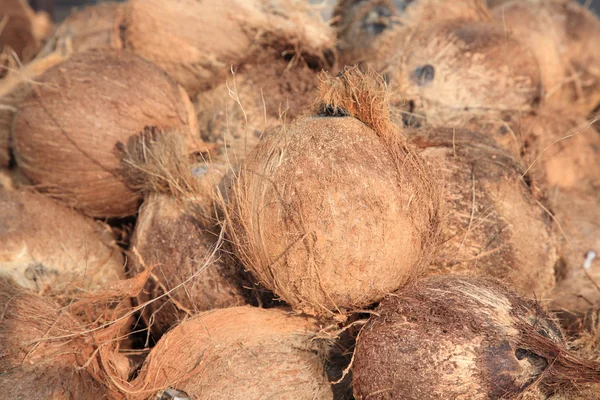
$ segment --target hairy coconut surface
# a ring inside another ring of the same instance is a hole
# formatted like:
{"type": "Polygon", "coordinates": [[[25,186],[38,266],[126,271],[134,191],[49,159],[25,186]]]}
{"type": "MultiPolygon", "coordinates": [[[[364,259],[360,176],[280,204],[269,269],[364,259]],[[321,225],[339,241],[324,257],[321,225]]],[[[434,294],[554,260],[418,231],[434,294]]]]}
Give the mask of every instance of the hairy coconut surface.
{"type": "Polygon", "coordinates": [[[183,322],[164,336],[150,353],[139,374],[126,393],[130,399],[146,399],[154,394],[170,389],[178,390],[191,398],[214,399],[332,399],[332,392],[324,372],[320,355],[319,342],[314,340],[318,329],[316,321],[305,317],[293,315],[280,309],[263,309],[251,307],[235,307],[227,309],[207,311],[183,322]]]}
{"type": "Polygon", "coordinates": [[[407,130],[407,134],[419,150],[421,155],[439,175],[439,183],[444,191],[443,215],[441,245],[429,273],[462,273],[496,277],[508,281],[521,295],[545,298],[555,285],[555,267],[559,262],[558,241],[553,232],[551,215],[534,197],[531,189],[523,179],[523,168],[516,159],[482,134],[455,129],[425,128],[407,130]]]}
{"type": "Polygon", "coordinates": [[[154,125],[164,128],[179,128],[184,135],[191,137],[196,120],[190,113],[192,104],[183,90],[157,67],[137,56],[118,52],[87,52],[74,55],[65,62],[46,71],[39,79],[40,83],[21,104],[14,119],[13,132],[14,155],[18,165],[40,189],[92,216],[101,217],[113,217],[129,215],[136,211],[139,203],[139,195],[128,188],[116,171],[120,161],[113,150],[116,143],[140,132],[145,126],[154,125]]]}
{"type": "Polygon", "coordinates": [[[240,65],[260,54],[265,49],[260,44],[264,42],[269,48],[276,43],[284,43],[279,51],[289,54],[309,54],[313,57],[322,58],[324,51],[333,47],[334,36],[315,8],[300,0],[236,0],[199,2],[195,0],[174,1],[154,0],[131,0],[127,7],[125,38],[125,46],[163,68],[193,95],[224,81],[232,65],[240,65]]]}
{"type": "Polygon", "coordinates": [[[455,21],[430,27],[424,27],[416,30],[402,51],[397,53],[393,60],[385,66],[376,66],[377,70],[384,74],[390,82],[390,87],[401,95],[393,101],[402,108],[404,121],[410,124],[425,123],[431,126],[455,127],[478,126],[492,123],[501,124],[505,118],[537,108],[541,96],[541,79],[537,61],[530,49],[500,27],[485,23],[455,21]]]}
{"type": "Polygon", "coordinates": [[[551,0],[547,1],[537,0],[518,1],[512,0],[498,6],[492,11],[498,23],[520,40],[529,46],[538,58],[545,90],[545,99],[550,103],[586,114],[594,110],[600,101],[600,22],[594,13],[573,0],[551,0]]]}
{"type": "Polygon", "coordinates": [[[76,212],[59,204],[40,194],[24,190],[0,191],[0,275],[11,277],[19,286],[42,292],[49,291],[59,293],[80,289],[86,291],[99,288],[108,283],[124,277],[124,260],[110,233],[108,227],[101,223],[82,216],[76,212]]]}
{"type": "Polygon", "coordinates": [[[598,364],[580,359],[567,351],[561,331],[551,316],[534,301],[522,298],[496,281],[483,279],[451,276],[440,276],[423,280],[408,286],[385,299],[360,333],[356,346],[353,371],[353,385],[356,399],[446,399],[450,398],[479,399],[546,399],[550,395],[570,388],[575,384],[598,381],[598,364]]]}
{"type": "Polygon", "coordinates": [[[418,272],[437,233],[437,193],[425,164],[405,143],[399,131],[390,121],[382,82],[363,75],[355,69],[346,71],[338,78],[323,77],[320,98],[315,107],[319,114],[301,119],[263,140],[248,157],[230,196],[229,218],[232,224],[231,235],[239,257],[260,282],[294,307],[305,312],[323,314],[364,307],[382,298],[385,293],[396,289],[418,272]]]}
{"type": "Polygon", "coordinates": [[[333,14],[332,22],[337,31],[338,45],[343,63],[347,65],[371,61],[375,58],[384,59],[388,57],[390,48],[400,49],[408,39],[415,27],[435,25],[448,20],[475,21],[487,21],[492,19],[483,0],[457,0],[453,1],[435,0],[369,0],[365,1],[347,0],[339,0],[333,14]]]}

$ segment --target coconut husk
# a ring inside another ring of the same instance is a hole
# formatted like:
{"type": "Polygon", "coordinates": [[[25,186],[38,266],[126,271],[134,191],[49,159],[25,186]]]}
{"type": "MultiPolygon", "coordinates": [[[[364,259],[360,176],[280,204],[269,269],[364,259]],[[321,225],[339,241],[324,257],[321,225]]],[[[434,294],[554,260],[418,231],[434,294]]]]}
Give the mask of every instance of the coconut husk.
{"type": "Polygon", "coordinates": [[[425,399],[467,398],[474,399],[547,399],[551,394],[562,393],[586,382],[598,382],[599,365],[568,352],[562,333],[554,318],[535,302],[521,297],[494,280],[449,276],[440,276],[426,279],[408,286],[383,301],[359,335],[354,356],[353,377],[354,394],[357,399],[382,399],[386,398],[425,399]]]}
{"type": "Polygon", "coordinates": [[[127,48],[160,66],[181,84],[193,96],[224,81],[232,65],[238,66],[251,62],[267,48],[273,48],[276,43],[278,52],[291,55],[300,54],[304,57],[324,61],[324,53],[333,48],[334,35],[315,9],[306,2],[298,0],[280,0],[276,1],[258,0],[231,0],[215,2],[147,0],[132,0],[127,7],[125,42],[127,48]]]}
{"type": "Polygon", "coordinates": [[[383,81],[371,75],[364,75],[356,69],[346,71],[337,78],[322,76],[319,98],[315,105],[313,115],[300,119],[263,140],[248,157],[231,192],[228,213],[231,228],[230,235],[239,257],[260,283],[297,309],[304,312],[330,316],[366,306],[381,299],[385,293],[395,290],[418,272],[436,238],[439,198],[428,169],[420,158],[409,148],[397,127],[391,123],[383,81]]]}
{"type": "Polygon", "coordinates": [[[494,8],[493,13],[499,24],[532,49],[538,59],[545,88],[545,101],[558,107],[565,108],[585,115],[595,109],[600,102],[600,28],[600,22],[594,13],[573,0],[524,0],[506,2],[494,8]]]}
{"type": "Polygon", "coordinates": [[[401,108],[404,122],[411,125],[426,124],[430,126],[476,128],[489,124],[502,125],[507,118],[536,109],[542,96],[541,78],[537,61],[530,49],[500,27],[485,23],[454,21],[434,26],[416,29],[402,52],[398,52],[391,62],[375,68],[387,77],[390,87],[400,95],[392,101],[401,108]]]}
{"type": "Polygon", "coordinates": [[[140,132],[145,126],[154,125],[163,128],[178,128],[189,140],[189,148],[204,150],[199,138],[195,138],[197,124],[190,101],[184,91],[155,66],[135,55],[116,52],[88,52],[74,55],[67,61],[46,71],[39,79],[40,85],[34,88],[20,106],[13,125],[13,140],[14,154],[17,164],[39,189],[91,216],[100,217],[119,217],[135,213],[141,197],[129,188],[118,173],[119,160],[114,151],[115,144],[140,132]]]}
{"type": "Polygon", "coordinates": [[[332,394],[324,372],[320,355],[319,342],[314,340],[318,326],[315,320],[291,314],[279,309],[263,309],[251,307],[237,307],[204,312],[182,323],[165,335],[150,353],[139,374],[125,393],[129,399],[144,399],[158,397],[168,389],[175,389],[183,397],[209,399],[247,399],[262,398],[285,399],[333,399],[332,394]]]}
{"type": "Polygon", "coordinates": [[[392,52],[399,52],[415,27],[424,26],[433,26],[448,20],[473,21],[490,21],[492,18],[483,0],[458,0],[454,1],[434,0],[399,1],[389,0],[371,0],[365,1],[339,0],[334,10],[332,23],[336,30],[338,41],[338,46],[343,64],[350,65],[361,63],[369,63],[377,59],[386,59],[392,52]]]}
{"type": "Polygon", "coordinates": [[[121,33],[124,23],[125,3],[103,2],[78,9],[74,9],[70,14],[57,28],[49,42],[40,54],[46,54],[57,50],[72,53],[84,52],[90,50],[106,50],[110,49],[119,50],[123,48],[121,33]]]}
{"type": "Polygon", "coordinates": [[[483,135],[457,129],[425,128],[406,130],[412,142],[419,150],[419,154],[430,164],[431,169],[439,172],[439,184],[444,190],[442,233],[440,249],[430,269],[429,274],[451,273],[488,276],[506,280],[523,296],[545,298],[555,285],[555,266],[559,263],[558,240],[553,233],[552,220],[548,210],[535,198],[534,194],[523,178],[524,167],[512,156],[483,135]]]}
{"type": "Polygon", "coordinates": [[[35,13],[28,4],[26,0],[3,0],[0,6],[0,52],[4,53],[0,64],[4,64],[6,56],[13,58],[8,54],[13,53],[23,64],[34,58],[40,49],[43,43],[50,35],[53,29],[53,24],[49,15],[43,12],[35,13]]]}

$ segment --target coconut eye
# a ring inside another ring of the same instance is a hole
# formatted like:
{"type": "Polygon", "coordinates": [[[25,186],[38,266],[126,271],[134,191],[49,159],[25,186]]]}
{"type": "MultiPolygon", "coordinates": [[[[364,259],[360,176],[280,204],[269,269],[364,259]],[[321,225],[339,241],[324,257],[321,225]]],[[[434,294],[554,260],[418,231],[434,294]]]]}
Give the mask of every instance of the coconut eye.
{"type": "Polygon", "coordinates": [[[369,33],[375,36],[381,34],[390,24],[391,11],[386,7],[381,6],[377,6],[372,9],[364,18],[362,24],[363,29],[369,33]]]}
{"type": "Polygon", "coordinates": [[[412,76],[412,80],[419,86],[423,86],[430,82],[434,80],[435,74],[435,68],[431,65],[427,64],[427,65],[417,67],[413,72],[412,76]]]}

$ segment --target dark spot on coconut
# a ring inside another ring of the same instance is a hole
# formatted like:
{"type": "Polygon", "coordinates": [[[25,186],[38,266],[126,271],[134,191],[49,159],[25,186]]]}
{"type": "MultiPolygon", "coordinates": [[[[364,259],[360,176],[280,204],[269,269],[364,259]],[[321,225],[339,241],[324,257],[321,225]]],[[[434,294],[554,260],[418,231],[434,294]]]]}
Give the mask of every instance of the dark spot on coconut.
{"type": "Polygon", "coordinates": [[[420,86],[424,86],[430,82],[435,78],[435,69],[432,65],[429,64],[415,68],[412,74],[411,78],[413,82],[420,86]]]}
{"type": "Polygon", "coordinates": [[[390,20],[392,13],[390,9],[382,5],[375,7],[363,18],[362,25],[362,29],[366,31],[371,35],[376,36],[380,34],[390,26],[392,25],[392,21],[390,20]]]}
{"type": "Polygon", "coordinates": [[[324,105],[321,112],[316,116],[323,117],[346,117],[350,116],[349,112],[343,108],[341,107],[336,107],[332,105],[324,105]]]}
{"type": "Polygon", "coordinates": [[[27,267],[24,274],[26,278],[36,283],[36,286],[45,282],[48,282],[55,278],[60,274],[55,270],[51,270],[47,268],[42,264],[36,262],[27,267]]]}
{"type": "Polygon", "coordinates": [[[499,134],[503,136],[507,134],[508,132],[507,128],[505,126],[501,126],[499,129],[499,134]]]}
{"type": "Polygon", "coordinates": [[[393,2],[397,10],[401,13],[403,13],[408,6],[415,1],[413,0],[394,0],[393,2]]]}
{"type": "Polygon", "coordinates": [[[567,265],[564,259],[562,258],[561,258],[555,263],[554,268],[554,273],[557,283],[565,279],[565,278],[567,274],[567,265]]]}
{"type": "Polygon", "coordinates": [[[387,73],[386,73],[384,74],[383,75],[383,79],[387,86],[388,85],[389,85],[391,81],[391,74],[387,73]]]}

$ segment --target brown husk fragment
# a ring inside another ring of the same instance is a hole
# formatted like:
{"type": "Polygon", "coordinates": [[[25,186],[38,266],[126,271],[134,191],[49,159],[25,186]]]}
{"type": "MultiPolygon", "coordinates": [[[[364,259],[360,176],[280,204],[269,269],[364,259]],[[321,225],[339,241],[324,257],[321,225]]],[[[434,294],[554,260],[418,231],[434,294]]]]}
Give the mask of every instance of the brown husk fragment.
{"type": "Polygon", "coordinates": [[[441,243],[429,273],[465,273],[471,275],[490,276],[505,280],[524,296],[545,298],[555,285],[555,266],[559,264],[558,241],[553,232],[551,215],[535,198],[531,189],[523,179],[524,168],[517,160],[484,135],[459,129],[421,128],[406,131],[412,143],[418,148],[420,156],[428,162],[432,170],[438,171],[439,184],[443,189],[443,215],[441,243]]]}
{"type": "Polygon", "coordinates": [[[600,102],[600,22],[593,12],[573,0],[513,0],[497,6],[493,11],[495,18],[501,26],[532,49],[538,59],[545,89],[545,102],[583,114],[593,111],[600,102]]]}
{"type": "Polygon", "coordinates": [[[228,213],[231,228],[230,233],[237,255],[260,282],[298,310],[309,313],[328,315],[364,307],[381,299],[385,293],[395,290],[418,272],[428,258],[431,247],[437,237],[439,196],[425,163],[408,147],[398,128],[390,122],[386,92],[382,81],[370,74],[365,76],[357,69],[351,69],[334,79],[323,74],[320,89],[320,97],[315,106],[315,115],[300,119],[263,140],[248,157],[231,192],[228,213]]]}
{"type": "Polygon", "coordinates": [[[0,275],[10,277],[20,286],[40,292],[50,292],[56,294],[69,294],[80,290],[85,292],[102,287],[110,282],[124,278],[124,259],[113,238],[108,227],[102,223],[83,216],[72,210],[61,205],[38,193],[21,189],[10,191],[0,189],[0,275]]]}
{"type": "Polygon", "coordinates": [[[91,216],[100,217],[118,217],[135,213],[139,203],[139,195],[128,188],[116,171],[119,161],[114,151],[114,144],[140,132],[145,126],[154,125],[163,128],[178,128],[190,141],[190,147],[197,145],[193,139],[195,120],[190,113],[191,103],[184,91],[155,66],[137,56],[125,53],[106,51],[75,54],[67,61],[46,71],[39,80],[41,84],[34,89],[22,103],[14,120],[13,141],[15,158],[19,167],[40,189],[91,216]]]}
{"type": "Polygon", "coordinates": [[[534,301],[522,298],[495,280],[449,276],[439,276],[426,279],[406,287],[385,299],[360,333],[356,346],[353,371],[353,386],[356,399],[417,399],[421,400],[457,398],[474,399],[547,399],[549,395],[574,389],[577,385],[600,381],[600,364],[585,360],[567,351],[561,331],[551,315],[546,312],[534,301]]]}
{"type": "Polygon", "coordinates": [[[126,393],[129,399],[146,399],[169,388],[183,392],[191,398],[212,399],[256,399],[260,398],[285,399],[333,399],[319,353],[323,345],[315,339],[318,326],[315,320],[291,314],[279,309],[263,309],[251,307],[236,307],[205,312],[183,322],[165,335],[151,352],[143,366],[138,377],[132,382],[131,387],[126,393]]]}
{"type": "Polygon", "coordinates": [[[195,0],[176,1],[172,0],[130,0],[127,8],[125,38],[125,47],[160,66],[182,85],[193,96],[224,81],[232,65],[239,66],[252,61],[267,48],[274,48],[273,44],[283,43],[282,47],[276,50],[289,55],[302,54],[318,59],[322,59],[324,51],[333,47],[334,35],[315,9],[306,2],[299,0],[236,0],[199,2],[195,0]]]}

